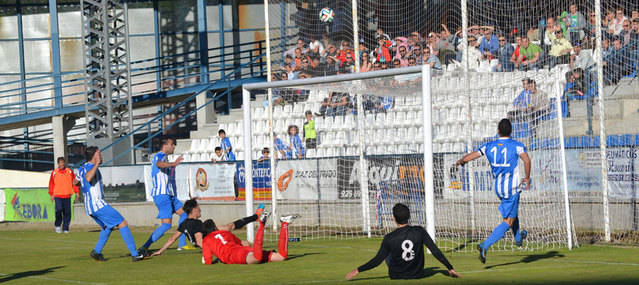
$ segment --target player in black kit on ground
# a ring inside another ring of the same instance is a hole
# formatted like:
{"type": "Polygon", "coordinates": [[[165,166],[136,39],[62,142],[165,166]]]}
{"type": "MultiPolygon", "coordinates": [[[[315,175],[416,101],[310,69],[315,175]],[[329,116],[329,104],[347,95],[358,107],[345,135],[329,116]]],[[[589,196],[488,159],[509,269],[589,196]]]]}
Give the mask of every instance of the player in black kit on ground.
{"type": "MultiPolygon", "coordinates": [[[[211,232],[215,230],[215,223],[210,219],[203,222],[200,220],[201,214],[200,208],[196,200],[192,199],[184,203],[183,209],[188,216],[186,220],[182,222],[175,233],[169,239],[161,249],[153,253],[152,256],[157,256],[162,254],[170,245],[174,243],[181,234],[185,234],[191,243],[201,248],[203,238],[211,232]]],[[[260,206],[254,215],[237,220],[232,223],[218,227],[221,229],[231,231],[235,229],[239,229],[243,227],[247,224],[256,221],[264,210],[262,204],[260,206]]]]}
{"type": "Polygon", "coordinates": [[[384,237],[382,244],[376,256],[368,262],[347,274],[345,279],[350,280],[360,272],[372,269],[379,265],[382,261],[386,260],[389,272],[390,279],[416,279],[424,277],[424,253],[423,246],[427,247],[435,258],[445,265],[451,277],[462,277],[455,270],[435,244],[424,228],[420,226],[411,226],[407,224],[410,217],[410,211],[406,205],[399,203],[393,207],[393,218],[398,228],[384,237]]]}

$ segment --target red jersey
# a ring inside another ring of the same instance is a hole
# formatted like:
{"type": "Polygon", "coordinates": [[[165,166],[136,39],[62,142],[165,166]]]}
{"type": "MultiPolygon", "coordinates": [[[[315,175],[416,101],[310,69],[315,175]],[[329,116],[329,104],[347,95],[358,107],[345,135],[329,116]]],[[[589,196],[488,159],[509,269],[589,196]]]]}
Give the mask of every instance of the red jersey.
{"type": "Polygon", "coordinates": [[[246,255],[253,250],[251,247],[245,247],[241,245],[241,240],[229,231],[222,230],[218,230],[207,235],[203,240],[202,254],[206,264],[211,264],[213,259],[212,254],[218,257],[223,263],[230,264],[242,264],[246,263],[246,255]]]}

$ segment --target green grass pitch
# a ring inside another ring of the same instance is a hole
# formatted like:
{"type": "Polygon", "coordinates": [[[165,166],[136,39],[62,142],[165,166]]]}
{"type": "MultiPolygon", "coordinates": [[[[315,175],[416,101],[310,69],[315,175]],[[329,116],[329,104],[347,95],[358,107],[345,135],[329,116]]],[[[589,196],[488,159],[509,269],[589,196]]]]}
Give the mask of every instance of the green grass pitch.
{"type": "MultiPolygon", "coordinates": [[[[89,253],[97,240],[98,234],[93,228],[72,228],[72,234],[57,234],[50,230],[0,227],[0,283],[13,284],[272,284],[332,284],[339,283],[364,284],[388,284],[387,267],[383,264],[373,270],[359,274],[354,281],[345,282],[344,275],[374,256],[379,246],[381,238],[345,240],[319,240],[295,242],[290,243],[289,261],[256,265],[233,265],[217,264],[208,266],[202,265],[199,250],[177,251],[174,246],[163,255],[136,263],[132,263],[118,231],[113,232],[103,252],[108,261],[99,263],[89,258],[89,253]]],[[[639,247],[585,246],[570,251],[566,249],[535,251],[489,252],[487,264],[480,264],[475,253],[444,252],[464,279],[453,279],[444,274],[445,268],[431,256],[427,255],[425,269],[429,277],[414,281],[394,281],[393,284],[416,283],[450,284],[639,284],[639,247]]],[[[152,228],[132,228],[137,244],[141,244],[148,236],[152,228]]],[[[168,238],[168,234],[151,248],[158,249],[168,238]]],[[[265,248],[275,248],[275,241],[265,243],[265,248]]]]}

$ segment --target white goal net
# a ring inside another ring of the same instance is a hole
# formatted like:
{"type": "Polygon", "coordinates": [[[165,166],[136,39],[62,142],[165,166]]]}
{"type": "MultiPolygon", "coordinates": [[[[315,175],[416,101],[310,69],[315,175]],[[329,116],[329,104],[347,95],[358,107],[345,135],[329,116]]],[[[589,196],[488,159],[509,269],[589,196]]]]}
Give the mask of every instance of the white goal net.
{"type": "MultiPolygon", "coordinates": [[[[392,208],[396,203],[405,203],[411,210],[411,224],[424,226],[434,232],[440,246],[452,250],[471,250],[475,243],[486,238],[501,219],[498,209],[499,202],[494,192],[492,175],[484,158],[462,168],[453,167],[455,161],[484,142],[495,139],[497,123],[501,118],[510,118],[513,123],[513,137],[525,144],[533,162],[531,191],[523,192],[520,207],[520,225],[530,233],[524,247],[531,249],[568,246],[569,236],[562,173],[559,121],[555,100],[557,79],[548,73],[531,79],[524,73],[508,74],[472,73],[434,73],[431,79],[422,77],[421,66],[355,75],[337,76],[285,82],[279,81],[246,90],[246,94],[265,101],[264,106],[251,108],[251,148],[253,159],[261,158],[263,147],[268,147],[270,156],[276,155],[271,170],[275,195],[269,208],[277,214],[298,213],[303,217],[290,228],[290,237],[305,239],[334,239],[381,235],[393,231],[392,208]],[[518,92],[522,79],[538,82],[538,92],[521,97],[518,92]],[[269,85],[273,99],[270,103],[266,98],[269,85]],[[273,126],[274,140],[270,135],[268,126],[273,126]],[[314,124],[315,140],[311,129],[309,124],[314,124]],[[432,103],[424,104],[423,95],[432,103]],[[312,123],[305,117],[309,110],[312,123]]],[[[509,250],[514,248],[512,237],[508,236],[494,248],[509,250]]]]}

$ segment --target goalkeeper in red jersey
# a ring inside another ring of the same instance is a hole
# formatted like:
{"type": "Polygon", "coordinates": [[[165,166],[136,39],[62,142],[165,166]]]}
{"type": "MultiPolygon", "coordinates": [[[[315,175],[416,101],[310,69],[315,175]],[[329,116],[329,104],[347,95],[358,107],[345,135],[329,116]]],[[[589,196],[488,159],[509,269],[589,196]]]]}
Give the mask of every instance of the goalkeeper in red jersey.
{"type": "Polygon", "coordinates": [[[259,218],[260,225],[256,234],[253,246],[248,246],[248,241],[242,241],[229,231],[218,229],[213,222],[212,226],[214,230],[204,238],[202,245],[202,250],[203,260],[205,264],[212,264],[214,254],[222,262],[226,264],[255,264],[267,262],[273,262],[284,261],[288,255],[288,226],[294,219],[300,217],[297,215],[287,215],[280,218],[281,223],[281,228],[278,246],[278,251],[264,251],[262,247],[264,234],[264,228],[270,213],[264,211],[259,218]]]}

